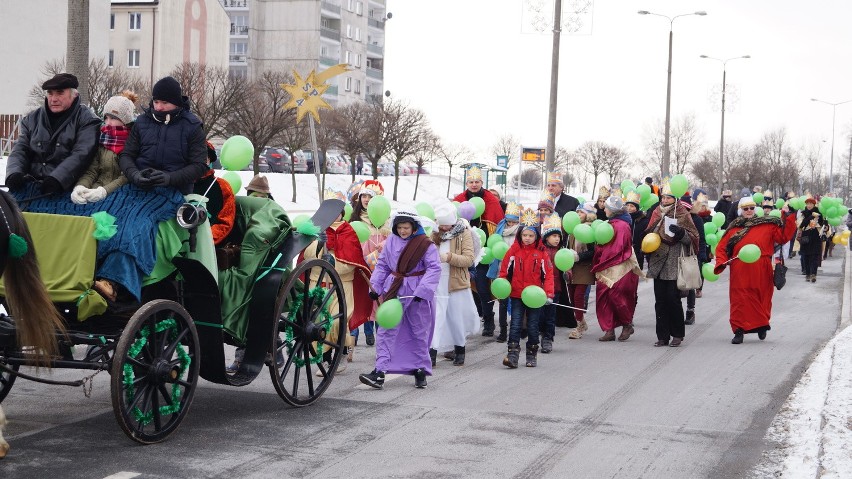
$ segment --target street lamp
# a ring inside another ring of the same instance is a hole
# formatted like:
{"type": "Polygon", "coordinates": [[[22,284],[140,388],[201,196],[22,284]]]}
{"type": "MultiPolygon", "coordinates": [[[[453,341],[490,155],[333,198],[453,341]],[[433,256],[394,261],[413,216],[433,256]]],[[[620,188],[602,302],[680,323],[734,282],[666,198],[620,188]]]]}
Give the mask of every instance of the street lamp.
{"type": "Polygon", "coordinates": [[[721,193],[723,188],[724,168],[724,140],[725,118],[726,84],[726,63],[729,61],[739,59],[747,59],[751,58],[750,55],[746,55],[725,59],[721,59],[704,55],[700,55],[700,58],[713,60],[721,62],[723,66],[721,109],[720,148],[719,159],[718,196],[721,200],[721,193]]]}
{"type": "Polygon", "coordinates": [[[843,102],[834,103],[821,100],[815,98],[811,98],[811,101],[819,102],[831,105],[833,109],[831,150],[830,155],[829,189],[829,193],[833,193],[833,165],[834,149],[835,129],[836,107],[843,104],[847,103],[852,102],[852,100],[843,101],[843,102]]]}
{"type": "Polygon", "coordinates": [[[641,15],[651,15],[663,17],[670,21],[670,26],[668,50],[668,71],[667,86],[666,109],[663,160],[661,171],[663,177],[669,176],[670,154],[669,142],[670,138],[670,111],[671,89],[672,57],[673,23],[676,18],[693,15],[702,16],[707,15],[706,11],[699,11],[677,15],[672,17],[644,10],[636,12],[641,15]]]}

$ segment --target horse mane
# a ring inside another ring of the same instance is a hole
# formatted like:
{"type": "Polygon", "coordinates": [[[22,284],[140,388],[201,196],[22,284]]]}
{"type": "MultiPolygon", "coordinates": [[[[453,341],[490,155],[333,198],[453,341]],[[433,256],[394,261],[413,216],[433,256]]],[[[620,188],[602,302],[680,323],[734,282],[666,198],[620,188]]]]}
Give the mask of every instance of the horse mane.
{"type": "Polygon", "coordinates": [[[0,190],[0,206],[7,221],[0,221],[0,274],[5,285],[7,305],[11,316],[15,319],[18,347],[31,346],[32,350],[28,353],[28,360],[37,366],[50,364],[50,358],[58,353],[56,333],[66,334],[64,321],[51,300],[42,281],[30,232],[14,199],[7,192],[0,190]],[[8,257],[9,237],[12,232],[22,237],[28,245],[27,252],[20,258],[8,257]]]}

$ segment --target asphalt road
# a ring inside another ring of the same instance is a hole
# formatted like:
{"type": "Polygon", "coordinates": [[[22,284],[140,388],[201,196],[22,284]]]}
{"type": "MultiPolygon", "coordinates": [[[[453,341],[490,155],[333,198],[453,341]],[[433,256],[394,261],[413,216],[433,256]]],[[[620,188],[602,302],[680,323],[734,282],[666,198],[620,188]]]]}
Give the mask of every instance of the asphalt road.
{"type": "MultiPolygon", "coordinates": [[[[792,261],[787,286],[775,295],[773,329],[763,343],[750,334],[743,345],[731,346],[728,319],[727,274],[717,283],[708,283],[698,304],[696,325],[687,327],[686,343],[680,348],[655,348],[652,282],[641,282],[635,334],[628,342],[599,343],[597,327],[580,340],[567,340],[567,331],[559,328],[553,354],[539,356],[539,367],[508,370],[500,364],[506,347],[477,336],[469,343],[466,366],[454,368],[449,361],[440,361],[426,391],[413,388],[413,377],[391,377],[381,392],[359,384],[357,374],[372,369],[373,349],[360,344],[348,369],[336,377],[328,393],[314,406],[294,410],[278,398],[264,373],[253,384],[237,390],[202,382],[183,426],[166,443],[140,447],[125,437],[115,422],[110,403],[107,372],[96,377],[92,398],[85,398],[79,389],[42,385],[19,380],[3,405],[10,420],[6,435],[13,449],[0,464],[1,478],[90,478],[301,477],[346,478],[369,477],[728,478],[747,477],[764,450],[772,448],[763,435],[813,354],[834,332],[841,314],[842,258],[826,261],[816,284],[809,284],[798,273],[798,260],[792,261]]],[[[80,378],[83,371],[61,371],[55,377],[80,378]]]]}

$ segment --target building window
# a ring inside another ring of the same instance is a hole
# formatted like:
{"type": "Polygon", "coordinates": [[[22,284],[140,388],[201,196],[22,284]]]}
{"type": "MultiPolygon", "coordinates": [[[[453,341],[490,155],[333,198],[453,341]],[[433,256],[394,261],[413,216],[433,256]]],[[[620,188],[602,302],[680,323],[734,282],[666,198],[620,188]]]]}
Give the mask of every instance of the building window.
{"type": "Polygon", "coordinates": [[[332,28],[331,26],[331,22],[328,18],[322,17],[321,20],[321,27],[326,28],[332,28]]]}
{"type": "Polygon", "coordinates": [[[133,31],[134,30],[141,30],[141,13],[137,12],[130,12],[129,15],[129,29],[133,31]]]}
{"type": "Polygon", "coordinates": [[[358,27],[356,27],[355,32],[355,40],[359,42],[361,41],[361,29],[358,27]]]}
{"type": "Polygon", "coordinates": [[[352,30],[352,26],[349,24],[347,24],[346,29],[346,36],[351,39],[353,37],[352,30]]]}
{"type": "Polygon", "coordinates": [[[368,83],[366,87],[366,96],[369,97],[372,95],[372,88],[371,84],[368,83]]]}
{"type": "Polygon", "coordinates": [[[356,61],[355,66],[357,67],[361,67],[362,56],[363,55],[359,53],[357,54],[356,55],[356,61]]]}
{"type": "Polygon", "coordinates": [[[350,51],[346,51],[345,54],[345,63],[351,65],[351,53],[350,51]]]}
{"type": "Polygon", "coordinates": [[[112,68],[113,66],[114,68],[114,50],[109,50],[108,55],[108,67],[112,68]]]}
{"type": "Polygon", "coordinates": [[[140,50],[128,50],[128,67],[133,68],[138,68],[140,61],[140,50]]]}
{"type": "Polygon", "coordinates": [[[356,14],[359,15],[363,15],[363,4],[361,1],[357,1],[356,4],[356,14]]]}
{"type": "Polygon", "coordinates": [[[348,0],[348,3],[347,8],[349,12],[353,12],[354,10],[354,6],[355,0],[348,0]]]}
{"type": "Polygon", "coordinates": [[[115,28],[115,15],[116,14],[112,13],[110,15],[110,30],[114,30],[115,28]]]}
{"type": "Polygon", "coordinates": [[[355,84],[354,91],[356,94],[360,94],[361,92],[361,81],[359,80],[355,80],[355,84]]]}
{"type": "Polygon", "coordinates": [[[351,91],[352,87],[352,78],[350,77],[346,77],[345,86],[345,91],[351,91]]]}
{"type": "Polygon", "coordinates": [[[320,56],[324,57],[328,57],[328,47],[324,45],[320,47],[322,48],[321,49],[320,56]]]}

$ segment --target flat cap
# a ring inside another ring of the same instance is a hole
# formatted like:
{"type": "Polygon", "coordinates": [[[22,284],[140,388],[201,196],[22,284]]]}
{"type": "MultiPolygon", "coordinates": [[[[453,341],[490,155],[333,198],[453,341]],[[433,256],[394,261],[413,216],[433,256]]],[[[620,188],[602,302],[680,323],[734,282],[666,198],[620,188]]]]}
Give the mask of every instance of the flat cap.
{"type": "Polygon", "coordinates": [[[77,88],[79,84],[77,77],[68,73],[59,73],[42,84],[42,90],[61,90],[71,88],[77,88]]]}

